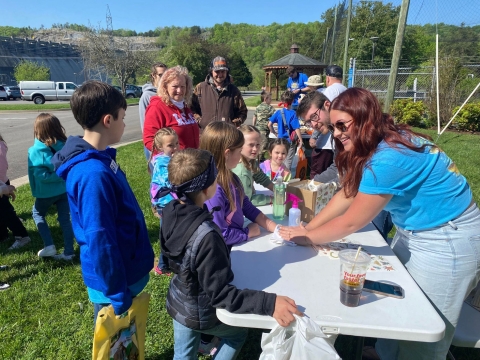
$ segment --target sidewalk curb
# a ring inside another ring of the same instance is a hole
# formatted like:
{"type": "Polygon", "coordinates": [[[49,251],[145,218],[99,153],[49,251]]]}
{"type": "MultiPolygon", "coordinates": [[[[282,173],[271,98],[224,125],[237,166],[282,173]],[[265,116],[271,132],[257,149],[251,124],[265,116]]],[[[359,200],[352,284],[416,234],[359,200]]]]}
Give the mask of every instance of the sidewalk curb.
{"type": "MultiPolygon", "coordinates": [[[[17,113],[29,113],[29,112],[33,113],[48,112],[67,111],[71,111],[71,108],[54,109],[42,108],[37,110],[33,109],[23,110],[0,110],[0,114],[17,113]]],[[[138,102],[137,104],[127,104],[127,107],[139,106],[138,102]]]]}
{"type": "MultiPolygon", "coordinates": [[[[19,178],[13,179],[15,180],[10,180],[11,185],[15,186],[17,188],[20,186],[25,185],[29,183],[29,180],[28,175],[26,175],[19,178]]],[[[135,143],[140,141],[142,140],[135,140],[133,141],[117,144],[110,147],[114,148],[117,148],[135,143]]]]}
{"type": "MultiPolygon", "coordinates": [[[[247,106],[247,110],[254,111],[256,110],[256,107],[251,106],[247,106]]],[[[280,109],[281,107],[276,106],[272,105],[272,107],[276,110],[280,109]]]]}

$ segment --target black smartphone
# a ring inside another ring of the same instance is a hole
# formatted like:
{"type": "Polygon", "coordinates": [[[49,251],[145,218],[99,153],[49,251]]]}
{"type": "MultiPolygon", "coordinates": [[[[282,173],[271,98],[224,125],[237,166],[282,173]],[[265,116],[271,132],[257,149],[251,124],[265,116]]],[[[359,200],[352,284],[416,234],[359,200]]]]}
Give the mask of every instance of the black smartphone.
{"type": "Polygon", "coordinates": [[[401,299],[404,298],[404,290],[401,286],[392,284],[375,281],[369,280],[365,280],[364,283],[363,290],[374,293],[382,295],[401,299]]]}

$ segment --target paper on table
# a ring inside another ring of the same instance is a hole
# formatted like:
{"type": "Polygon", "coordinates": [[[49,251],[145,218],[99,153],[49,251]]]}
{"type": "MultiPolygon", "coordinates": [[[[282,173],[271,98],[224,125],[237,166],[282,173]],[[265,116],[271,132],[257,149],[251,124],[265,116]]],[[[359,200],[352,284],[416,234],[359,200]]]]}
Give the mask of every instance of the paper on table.
{"type": "MultiPolygon", "coordinates": [[[[346,249],[357,249],[361,245],[355,242],[345,238],[334,242],[326,243],[318,245],[311,245],[317,251],[318,255],[323,256],[327,256],[331,259],[334,260],[338,259],[338,255],[339,251],[346,249]]],[[[373,255],[367,250],[361,249],[371,257],[372,261],[367,271],[395,271],[393,265],[386,259],[380,255],[373,255]]]]}
{"type": "Polygon", "coordinates": [[[279,231],[280,226],[278,223],[273,233],[272,234],[271,240],[272,242],[280,245],[297,246],[294,242],[282,240],[284,239],[280,236],[279,231]]]}

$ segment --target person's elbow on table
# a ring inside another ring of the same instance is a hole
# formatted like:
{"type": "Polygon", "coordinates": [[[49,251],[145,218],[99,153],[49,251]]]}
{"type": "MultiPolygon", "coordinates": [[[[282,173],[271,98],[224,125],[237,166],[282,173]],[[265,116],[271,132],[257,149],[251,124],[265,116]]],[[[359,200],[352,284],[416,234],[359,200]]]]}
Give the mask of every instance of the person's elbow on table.
{"type": "Polygon", "coordinates": [[[295,320],[293,314],[300,315],[298,316],[303,316],[304,314],[298,310],[294,300],[289,298],[285,296],[277,295],[276,298],[274,311],[273,316],[280,326],[286,327],[295,320]]]}

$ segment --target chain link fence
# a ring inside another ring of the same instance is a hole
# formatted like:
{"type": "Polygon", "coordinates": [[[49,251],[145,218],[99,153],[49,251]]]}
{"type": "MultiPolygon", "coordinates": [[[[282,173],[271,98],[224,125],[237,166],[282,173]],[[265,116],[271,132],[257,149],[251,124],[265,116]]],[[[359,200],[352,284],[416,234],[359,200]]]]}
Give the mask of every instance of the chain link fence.
{"type": "MultiPolygon", "coordinates": [[[[461,105],[471,96],[469,102],[480,102],[480,92],[476,91],[472,96],[472,92],[480,81],[480,64],[462,58],[444,57],[439,59],[439,92],[442,109],[441,119],[443,123],[449,119],[454,108],[461,105]]],[[[437,77],[435,63],[432,58],[432,65],[415,67],[401,66],[398,71],[395,89],[394,99],[411,99],[415,101],[421,100],[433,111],[436,107],[436,94],[437,90],[436,83],[437,77]]],[[[372,68],[370,63],[364,62],[362,63],[354,63],[352,78],[352,85],[370,90],[383,102],[386,96],[390,72],[390,66],[372,68]]]]}

